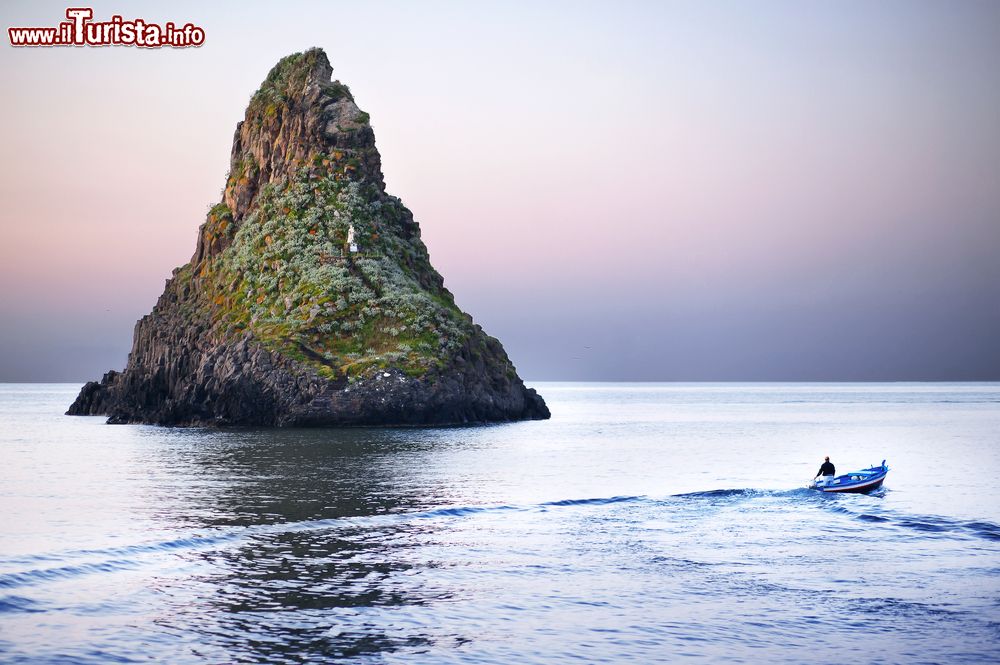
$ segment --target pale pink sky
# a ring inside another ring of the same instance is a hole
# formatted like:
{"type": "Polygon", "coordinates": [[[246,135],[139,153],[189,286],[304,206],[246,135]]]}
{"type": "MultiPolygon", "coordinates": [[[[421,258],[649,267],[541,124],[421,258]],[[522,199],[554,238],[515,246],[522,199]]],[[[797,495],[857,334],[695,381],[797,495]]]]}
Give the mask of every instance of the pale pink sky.
{"type": "MultiPolygon", "coordinates": [[[[432,258],[461,305],[503,342],[524,377],[542,379],[1000,379],[1000,5],[989,2],[907,2],[783,2],[467,3],[463,2],[113,3],[94,5],[97,19],[114,15],[202,25],[208,38],[199,49],[148,51],[122,47],[29,49],[0,48],[0,145],[0,380],[86,380],[124,364],[134,321],[150,310],[171,270],[189,259],[206,210],[220,198],[234,127],[253,91],[280,56],[320,45],[373,123],[389,190],[403,199],[420,223],[432,258]]],[[[66,4],[14,2],[0,8],[3,25],[56,25],[66,4]]]]}

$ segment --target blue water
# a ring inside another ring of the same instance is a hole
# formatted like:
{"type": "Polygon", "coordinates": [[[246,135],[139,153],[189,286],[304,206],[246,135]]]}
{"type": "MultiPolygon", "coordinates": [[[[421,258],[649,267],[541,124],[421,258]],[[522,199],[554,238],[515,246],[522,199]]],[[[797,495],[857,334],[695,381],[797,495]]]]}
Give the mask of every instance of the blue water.
{"type": "Polygon", "coordinates": [[[1000,384],[537,384],[553,411],[553,420],[490,427],[425,430],[192,430],[103,425],[103,419],[62,416],[78,385],[0,385],[0,661],[7,663],[287,663],[343,661],[365,663],[642,663],[693,660],[739,662],[998,662],[1000,653],[1000,384]],[[891,469],[885,488],[874,495],[822,495],[804,488],[826,454],[842,472],[888,460],[891,469]]]}

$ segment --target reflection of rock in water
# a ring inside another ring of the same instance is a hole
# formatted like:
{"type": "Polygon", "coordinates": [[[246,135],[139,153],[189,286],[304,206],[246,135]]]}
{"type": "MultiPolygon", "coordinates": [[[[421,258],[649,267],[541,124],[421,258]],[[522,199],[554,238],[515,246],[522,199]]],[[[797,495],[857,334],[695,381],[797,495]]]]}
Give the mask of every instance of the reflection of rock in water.
{"type": "MultiPolygon", "coordinates": [[[[186,528],[217,528],[241,534],[236,543],[221,549],[196,553],[198,564],[205,564],[205,573],[195,577],[201,596],[217,608],[213,624],[205,625],[205,607],[192,607],[190,616],[174,612],[157,620],[163,628],[180,632],[196,628],[212,646],[244,657],[248,650],[267,662],[301,662],[305,643],[311,657],[344,657],[440,642],[440,638],[402,627],[387,634],[384,621],[364,622],[364,612],[413,606],[447,598],[449,591],[427,583],[419,573],[426,562],[412,559],[416,543],[434,539],[432,520],[406,519],[403,515],[445,504],[444,497],[427,496],[426,484],[407,479],[424,467],[423,451],[435,445],[434,431],[350,430],[259,430],[202,432],[197,438],[177,430],[179,448],[161,449],[160,454],[171,454],[180,493],[162,500],[181,504],[168,512],[190,516],[186,528]],[[295,625],[289,625],[289,611],[295,611],[295,625]],[[407,489],[420,486],[420,495],[407,489]]],[[[191,579],[181,582],[189,594],[191,579]]],[[[169,579],[163,591],[169,594],[169,579]]]]}
{"type": "Polygon", "coordinates": [[[432,440],[434,435],[429,430],[424,437],[414,437],[412,432],[370,429],[324,430],[248,430],[201,432],[188,451],[189,472],[203,481],[189,491],[211,493],[192,499],[202,502],[206,512],[197,516],[199,525],[241,525],[279,522],[287,523],[416,509],[433,504],[433,497],[406,495],[405,485],[396,478],[408,471],[407,456],[420,451],[419,439],[432,440]],[[211,489],[203,488],[204,480],[211,478],[211,489]]]}

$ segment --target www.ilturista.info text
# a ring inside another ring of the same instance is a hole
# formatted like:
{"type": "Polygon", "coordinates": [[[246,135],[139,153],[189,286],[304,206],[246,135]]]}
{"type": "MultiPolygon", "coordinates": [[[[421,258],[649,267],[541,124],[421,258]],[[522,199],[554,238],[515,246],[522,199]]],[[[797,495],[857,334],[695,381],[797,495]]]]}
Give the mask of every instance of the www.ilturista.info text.
{"type": "Polygon", "coordinates": [[[45,47],[54,46],[134,46],[148,48],[170,47],[179,48],[201,46],[205,40],[205,30],[190,23],[180,26],[168,21],[162,25],[139,18],[127,21],[117,14],[107,21],[93,22],[93,8],[68,8],[65,13],[67,20],[54,27],[8,27],[8,34],[11,45],[16,47],[25,46],[45,47]]]}

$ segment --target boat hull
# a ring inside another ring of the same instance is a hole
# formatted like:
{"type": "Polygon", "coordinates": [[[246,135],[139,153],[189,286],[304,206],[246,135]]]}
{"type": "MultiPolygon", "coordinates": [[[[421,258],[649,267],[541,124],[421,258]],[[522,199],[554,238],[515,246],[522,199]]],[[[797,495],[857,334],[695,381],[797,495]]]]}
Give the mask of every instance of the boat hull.
{"type": "Polygon", "coordinates": [[[851,486],[837,487],[819,487],[820,490],[829,493],[868,493],[881,487],[884,481],[884,477],[869,483],[851,486]]]}
{"type": "Polygon", "coordinates": [[[813,482],[813,488],[826,493],[868,493],[878,489],[882,486],[889,470],[883,461],[882,465],[831,478],[824,478],[813,482]]]}

